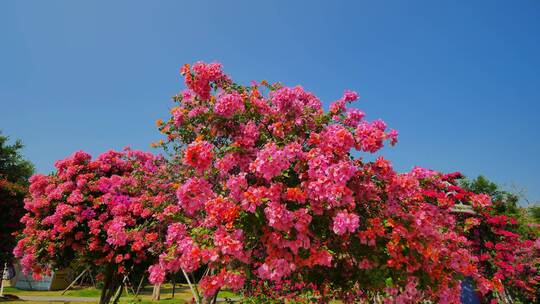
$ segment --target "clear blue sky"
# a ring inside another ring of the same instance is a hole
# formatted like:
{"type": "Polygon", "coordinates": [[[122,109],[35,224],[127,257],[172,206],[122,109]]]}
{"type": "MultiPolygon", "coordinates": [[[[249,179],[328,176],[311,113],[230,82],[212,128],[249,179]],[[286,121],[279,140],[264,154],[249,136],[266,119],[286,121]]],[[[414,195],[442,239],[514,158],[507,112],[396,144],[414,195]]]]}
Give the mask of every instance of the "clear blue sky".
{"type": "Polygon", "coordinates": [[[266,79],[292,85],[300,84],[320,97],[327,105],[346,89],[358,90],[362,100],[356,105],[368,113],[368,119],[382,118],[400,133],[400,144],[383,152],[400,171],[419,165],[443,171],[460,171],[470,176],[483,174],[508,188],[514,185],[526,189],[529,201],[540,201],[540,119],[540,1],[192,1],[6,1],[0,1],[0,130],[26,143],[25,155],[35,163],[39,172],[50,173],[54,161],[82,148],[92,154],[129,145],[150,151],[149,143],[161,137],[154,125],[155,118],[165,118],[171,105],[170,97],[183,88],[178,72],[180,65],[200,60],[222,62],[227,72],[239,82],[266,79]]]}

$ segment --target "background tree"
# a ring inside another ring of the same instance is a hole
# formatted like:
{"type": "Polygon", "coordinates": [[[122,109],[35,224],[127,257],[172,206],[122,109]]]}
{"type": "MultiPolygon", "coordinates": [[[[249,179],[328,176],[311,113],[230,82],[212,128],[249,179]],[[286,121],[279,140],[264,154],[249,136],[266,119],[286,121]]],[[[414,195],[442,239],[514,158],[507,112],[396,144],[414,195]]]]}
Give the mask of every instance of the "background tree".
{"type": "Polygon", "coordinates": [[[526,207],[520,206],[520,200],[525,198],[523,194],[519,192],[515,192],[501,189],[499,185],[482,175],[480,175],[472,180],[464,177],[459,180],[459,185],[468,191],[479,194],[486,194],[491,197],[492,203],[490,210],[490,215],[503,215],[513,218],[517,223],[511,228],[513,232],[518,233],[523,236],[529,236],[533,235],[540,236],[537,224],[539,224],[540,208],[537,204],[526,207]]]}
{"type": "Polygon", "coordinates": [[[538,225],[540,225],[540,203],[539,205],[538,203],[528,207],[527,210],[528,215],[531,221],[532,222],[538,225]]]}
{"type": "Polygon", "coordinates": [[[503,190],[499,186],[482,175],[480,175],[472,180],[464,178],[460,181],[460,185],[467,190],[479,194],[483,193],[491,196],[493,205],[492,206],[498,213],[510,215],[521,216],[522,211],[519,205],[520,196],[518,194],[503,190]]]}
{"type": "Polygon", "coordinates": [[[13,233],[22,227],[20,220],[24,213],[23,203],[24,197],[27,192],[28,178],[32,175],[34,168],[32,164],[22,156],[21,149],[24,147],[21,141],[17,140],[12,144],[9,143],[9,137],[3,136],[0,131],[0,274],[4,268],[4,263],[10,263],[13,257],[12,251],[16,243],[15,237],[13,233]]]}

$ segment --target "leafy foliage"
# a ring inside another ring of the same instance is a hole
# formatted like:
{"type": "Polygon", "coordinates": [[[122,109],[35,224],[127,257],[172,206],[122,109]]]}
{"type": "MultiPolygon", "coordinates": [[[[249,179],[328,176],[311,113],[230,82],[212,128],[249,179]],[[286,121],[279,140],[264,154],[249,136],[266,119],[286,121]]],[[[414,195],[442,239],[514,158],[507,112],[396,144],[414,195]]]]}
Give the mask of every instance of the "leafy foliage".
{"type": "Polygon", "coordinates": [[[22,141],[18,140],[13,144],[9,144],[9,138],[0,134],[0,267],[3,267],[3,263],[12,259],[12,252],[16,242],[15,237],[11,234],[23,227],[18,220],[24,215],[23,200],[27,190],[28,180],[34,169],[32,164],[21,156],[21,150],[23,147],[22,141]]]}

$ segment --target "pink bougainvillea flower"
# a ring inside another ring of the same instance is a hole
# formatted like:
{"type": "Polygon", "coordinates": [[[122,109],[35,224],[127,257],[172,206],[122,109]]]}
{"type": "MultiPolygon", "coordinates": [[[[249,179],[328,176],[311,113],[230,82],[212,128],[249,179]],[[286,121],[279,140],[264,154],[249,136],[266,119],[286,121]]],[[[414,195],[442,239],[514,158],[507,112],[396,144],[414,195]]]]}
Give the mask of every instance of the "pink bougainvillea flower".
{"type": "Polygon", "coordinates": [[[233,93],[223,94],[219,96],[215,105],[214,108],[215,113],[226,118],[230,118],[234,113],[240,113],[244,111],[244,104],[242,96],[235,92],[233,93]]]}
{"type": "Polygon", "coordinates": [[[332,228],[335,233],[339,235],[342,235],[348,232],[351,233],[355,232],[359,225],[359,219],[358,215],[349,213],[346,211],[341,211],[336,214],[333,220],[333,224],[332,228]]]}

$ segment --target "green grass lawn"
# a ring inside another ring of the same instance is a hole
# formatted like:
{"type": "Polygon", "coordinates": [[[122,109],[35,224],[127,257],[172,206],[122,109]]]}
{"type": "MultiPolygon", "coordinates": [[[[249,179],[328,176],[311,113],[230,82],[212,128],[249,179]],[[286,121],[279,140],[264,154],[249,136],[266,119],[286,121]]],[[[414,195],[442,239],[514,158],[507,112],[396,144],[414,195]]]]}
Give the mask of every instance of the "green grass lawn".
{"type": "MultiPolygon", "coordinates": [[[[71,297],[75,298],[80,297],[99,298],[100,296],[101,290],[93,287],[79,287],[77,286],[62,295],[62,291],[35,291],[21,290],[10,286],[8,281],[4,281],[4,294],[10,294],[18,296],[38,296],[61,297],[71,297]]],[[[175,290],[175,295],[172,299],[172,294],[173,288],[172,284],[163,284],[161,288],[161,299],[159,303],[167,304],[168,303],[184,303],[188,302],[193,298],[188,285],[184,284],[177,284],[175,290]]],[[[134,298],[134,294],[132,294],[130,289],[128,294],[126,296],[125,289],[120,301],[123,303],[157,303],[151,300],[153,286],[149,285],[142,289],[137,299],[134,298]]],[[[218,297],[223,298],[229,298],[238,297],[237,294],[224,290],[219,292],[218,297]]],[[[27,304],[32,303],[60,303],[58,302],[42,302],[20,301],[8,301],[12,304],[23,303],[27,304]]],[[[70,301],[69,303],[79,303],[70,301]]]]}
{"type": "Polygon", "coordinates": [[[40,291],[22,290],[12,287],[8,285],[4,287],[4,294],[11,294],[19,296],[23,295],[24,296],[52,296],[57,297],[55,296],[78,297],[99,297],[101,292],[99,289],[91,288],[76,288],[72,290],[67,291],[64,295],[61,295],[62,291],[40,291]]]}
{"type": "MultiPolygon", "coordinates": [[[[11,304],[54,304],[63,303],[61,302],[44,302],[26,301],[10,301],[4,303],[11,304]]],[[[92,303],[84,302],[70,302],[72,301],[66,303],[75,304],[90,304],[92,303]]]]}

